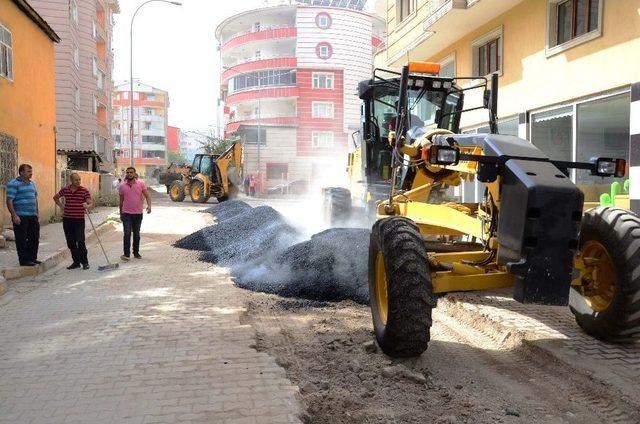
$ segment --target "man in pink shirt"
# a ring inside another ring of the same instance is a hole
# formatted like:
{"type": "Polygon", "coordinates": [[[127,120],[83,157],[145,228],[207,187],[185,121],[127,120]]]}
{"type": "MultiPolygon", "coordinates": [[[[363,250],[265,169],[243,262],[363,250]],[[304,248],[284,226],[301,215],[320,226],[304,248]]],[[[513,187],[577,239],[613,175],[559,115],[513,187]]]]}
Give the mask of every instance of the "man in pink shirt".
{"type": "Polygon", "coordinates": [[[145,183],[137,178],[136,168],[128,167],[125,173],[125,181],[119,186],[120,208],[120,215],[124,230],[124,236],[123,245],[124,253],[120,258],[126,262],[130,259],[131,243],[131,235],[133,231],[133,254],[136,259],[142,258],[139,252],[141,223],[143,218],[143,196],[146,200],[147,204],[147,213],[151,213],[151,200],[145,183]]]}

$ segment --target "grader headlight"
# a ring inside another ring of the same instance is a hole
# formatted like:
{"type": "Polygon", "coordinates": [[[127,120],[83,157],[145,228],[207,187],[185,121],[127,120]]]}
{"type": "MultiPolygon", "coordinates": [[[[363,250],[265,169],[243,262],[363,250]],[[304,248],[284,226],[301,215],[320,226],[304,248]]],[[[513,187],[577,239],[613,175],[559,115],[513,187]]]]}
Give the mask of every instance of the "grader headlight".
{"type": "Polygon", "coordinates": [[[601,158],[594,158],[591,160],[595,163],[595,167],[592,171],[592,175],[604,177],[610,177],[612,176],[618,178],[624,177],[626,170],[626,161],[623,159],[601,158]]]}
{"type": "Polygon", "coordinates": [[[458,148],[449,146],[435,145],[430,145],[428,153],[428,160],[430,164],[435,165],[455,165],[459,163],[460,152],[458,148]]]}

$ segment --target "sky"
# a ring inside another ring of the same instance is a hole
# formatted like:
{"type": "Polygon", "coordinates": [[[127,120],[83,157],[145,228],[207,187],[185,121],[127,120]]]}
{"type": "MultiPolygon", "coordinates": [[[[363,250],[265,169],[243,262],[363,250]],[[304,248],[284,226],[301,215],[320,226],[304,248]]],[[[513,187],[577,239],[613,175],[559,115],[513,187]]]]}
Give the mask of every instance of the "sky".
{"type": "MultiPolygon", "coordinates": [[[[136,15],[133,34],[133,75],[144,83],[169,92],[170,104],[168,120],[170,125],[186,130],[208,131],[209,127],[216,127],[217,100],[219,93],[219,54],[215,37],[215,28],[226,18],[236,13],[264,6],[267,2],[263,0],[181,0],[184,5],[178,6],[157,2],[146,4],[136,15]]],[[[121,13],[115,16],[116,24],[114,28],[113,45],[115,55],[114,68],[114,82],[118,84],[129,79],[129,31],[131,17],[135,10],[145,0],[119,0],[121,13]]]]}

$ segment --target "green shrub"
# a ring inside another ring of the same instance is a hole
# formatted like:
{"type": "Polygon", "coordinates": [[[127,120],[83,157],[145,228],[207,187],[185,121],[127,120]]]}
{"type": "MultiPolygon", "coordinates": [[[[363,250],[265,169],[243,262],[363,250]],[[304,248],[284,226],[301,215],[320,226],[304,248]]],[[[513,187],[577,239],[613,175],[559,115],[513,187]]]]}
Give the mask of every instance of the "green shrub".
{"type": "Polygon", "coordinates": [[[112,193],[108,195],[99,194],[95,196],[94,201],[94,206],[98,207],[102,206],[115,207],[119,206],[119,193],[112,193]]]}

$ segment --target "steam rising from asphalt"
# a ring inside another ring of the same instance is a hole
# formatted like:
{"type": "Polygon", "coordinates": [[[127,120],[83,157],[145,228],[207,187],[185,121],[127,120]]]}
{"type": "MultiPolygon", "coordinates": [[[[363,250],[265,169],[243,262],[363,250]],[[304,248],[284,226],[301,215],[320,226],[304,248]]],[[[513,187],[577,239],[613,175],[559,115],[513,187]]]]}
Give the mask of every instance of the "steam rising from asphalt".
{"type": "Polygon", "coordinates": [[[323,231],[308,238],[308,232],[325,227],[321,214],[322,208],[303,203],[298,204],[282,203],[278,209],[286,211],[291,220],[285,220],[282,214],[268,206],[251,207],[242,201],[228,201],[205,210],[216,218],[216,224],[189,235],[175,243],[176,247],[200,251],[199,259],[229,267],[236,285],[242,288],[290,297],[299,297],[320,301],[333,301],[349,299],[362,303],[368,302],[367,268],[367,255],[370,230],[354,228],[336,228],[323,231]]]}

